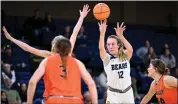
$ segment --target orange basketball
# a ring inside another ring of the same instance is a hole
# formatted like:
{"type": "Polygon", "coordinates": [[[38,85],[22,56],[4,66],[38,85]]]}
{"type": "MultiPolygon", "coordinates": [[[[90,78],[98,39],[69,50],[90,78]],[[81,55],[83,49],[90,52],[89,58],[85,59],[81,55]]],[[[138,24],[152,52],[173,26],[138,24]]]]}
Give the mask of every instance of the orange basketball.
{"type": "Polygon", "coordinates": [[[98,20],[104,20],[108,18],[110,14],[110,9],[108,5],[104,3],[98,3],[98,5],[97,3],[93,9],[93,11],[94,17],[98,20]]]}

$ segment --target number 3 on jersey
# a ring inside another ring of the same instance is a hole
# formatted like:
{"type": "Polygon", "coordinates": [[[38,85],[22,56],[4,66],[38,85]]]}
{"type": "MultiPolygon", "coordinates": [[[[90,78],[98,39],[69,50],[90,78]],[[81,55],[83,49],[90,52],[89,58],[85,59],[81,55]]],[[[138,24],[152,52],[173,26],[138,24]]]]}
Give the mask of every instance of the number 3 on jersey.
{"type": "Polygon", "coordinates": [[[118,71],[119,77],[120,78],[124,78],[123,75],[123,71],[118,71]]]}

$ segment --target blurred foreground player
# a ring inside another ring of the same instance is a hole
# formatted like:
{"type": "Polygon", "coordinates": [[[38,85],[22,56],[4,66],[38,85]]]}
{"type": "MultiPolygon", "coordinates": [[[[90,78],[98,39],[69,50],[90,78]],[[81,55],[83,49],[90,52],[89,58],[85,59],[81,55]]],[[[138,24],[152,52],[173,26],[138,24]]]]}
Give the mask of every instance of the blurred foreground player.
{"type": "Polygon", "coordinates": [[[27,93],[27,103],[30,104],[32,103],[37,83],[41,78],[44,74],[44,79],[45,89],[44,93],[45,103],[48,104],[55,104],[59,103],[72,104],[82,104],[83,102],[83,98],[81,92],[81,76],[85,82],[88,86],[92,104],[96,104],[98,103],[97,98],[97,92],[95,84],[92,78],[88,72],[87,71],[83,63],[69,55],[71,49],[71,45],[70,41],[66,38],[62,36],[61,36],[59,40],[57,41],[56,42],[55,48],[57,53],[44,59],[40,64],[39,67],[34,74],[30,80],[27,93]]]}

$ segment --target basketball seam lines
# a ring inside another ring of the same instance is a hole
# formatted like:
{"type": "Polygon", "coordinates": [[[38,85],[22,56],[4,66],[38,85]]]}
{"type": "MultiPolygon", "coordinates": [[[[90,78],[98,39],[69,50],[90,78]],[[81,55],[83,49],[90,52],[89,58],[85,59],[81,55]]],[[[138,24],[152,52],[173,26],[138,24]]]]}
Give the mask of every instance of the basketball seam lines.
{"type": "Polygon", "coordinates": [[[110,15],[110,10],[111,9],[107,6],[108,5],[102,4],[97,7],[93,9],[93,14],[97,14],[99,16],[94,18],[100,18],[102,13],[107,13],[108,11],[110,15]],[[102,8],[108,8],[109,10],[107,11],[102,12],[102,8]],[[96,8],[97,10],[99,7],[100,11],[101,12],[94,12],[96,8]]]}
{"type": "Polygon", "coordinates": [[[110,11],[104,11],[106,12],[102,12],[94,13],[95,14],[106,13],[110,11]]]}
{"type": "Polygon", "coordinates": [[[106,6],[100,6],[98,7],[93,8],[95,9],[99,8],[102,7],[100,8],[104,7],[109,8],[106,6]]]}
{"type": "MultiPolygon", "coordinates": [[[[99,15],[102,11],[102,6],[100,5],[101,6],[100,8],[100,12],[99,15]]],[[[98,16],[101,17],[101,15],[98,16]]]]}

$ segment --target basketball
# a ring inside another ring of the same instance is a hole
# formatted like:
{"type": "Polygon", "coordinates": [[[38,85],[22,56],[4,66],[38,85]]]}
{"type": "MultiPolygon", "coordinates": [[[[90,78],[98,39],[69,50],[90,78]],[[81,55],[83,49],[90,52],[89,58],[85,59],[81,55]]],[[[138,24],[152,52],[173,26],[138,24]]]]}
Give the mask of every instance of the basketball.
{"type": "Polygon", "coordinates": [[[110,9],[108,5],[104,3],[99,3],[95,5],[93,9],[93,13],[95,18],[98,20],[104,20],[108,18],[110,14],[110,9]]]}

